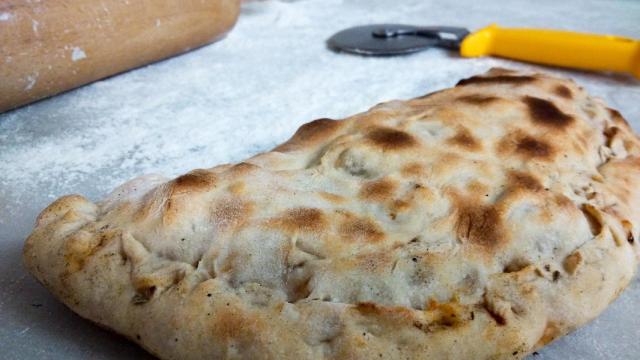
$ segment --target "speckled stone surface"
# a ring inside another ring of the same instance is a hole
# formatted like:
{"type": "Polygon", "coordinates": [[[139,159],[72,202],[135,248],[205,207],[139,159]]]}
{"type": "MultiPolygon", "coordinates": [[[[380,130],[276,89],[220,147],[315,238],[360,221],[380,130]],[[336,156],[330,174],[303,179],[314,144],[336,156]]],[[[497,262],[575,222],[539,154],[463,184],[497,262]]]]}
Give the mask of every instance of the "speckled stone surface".
{"type": "MultiPolygon", "coordinates": [[[[339,118],[353,114],[385,100],[410,98],[455,84],[457,80],[494,67],[535,68],[575,79],[592,94],[602,97],[625,116],[636,130],[640,131],[640,82],[629,76],[557,70],[496,59],[460,59],[456,54],[436,49],[408,56],[370,59],[327,51],[324,41],[335,32],[349,26],[377,22],[464,26],[474,30],[493,22],[506,26],[548,27],[640,37],[640,1],[472,1],[440,2],[423,0],[408,1],[358,0],[304,0],[296,1],[260,1],[245,3],[238,26],[224,41],[160,63],[123,74],[0,116],[0,359],[129,359],[152,358],[134,345],[77,317],[30,277],[21,264],[22,245],[39,211],[54,199],[68,193],[80,193],[97,200],[119,183],[142,173],[160,173],[169,177],[196,168],[241,160],[287,139],[302,124],[318,117],[339,118]]],[[[640,359],[640,284],[637,279],[596,321],[540,351],[533,359],[640,359]]]]}

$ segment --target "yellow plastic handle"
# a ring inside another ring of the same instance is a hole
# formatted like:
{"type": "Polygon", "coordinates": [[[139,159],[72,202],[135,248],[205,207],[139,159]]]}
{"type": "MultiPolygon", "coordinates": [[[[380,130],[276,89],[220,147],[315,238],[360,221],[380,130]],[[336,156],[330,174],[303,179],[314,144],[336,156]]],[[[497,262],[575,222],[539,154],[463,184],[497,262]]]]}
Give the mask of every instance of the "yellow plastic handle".
{"type": "Polygon", "coordinates": [[[501,28],[494,24],[467,36],[461,44],[461,55],[465,57],[474,57],[491,55],[518,60],[542,64],[591,70],[600,70],[632,73],[635,77],[640,79],[640,41],[629,38],[564,31],[516,28],[501,28]]]}

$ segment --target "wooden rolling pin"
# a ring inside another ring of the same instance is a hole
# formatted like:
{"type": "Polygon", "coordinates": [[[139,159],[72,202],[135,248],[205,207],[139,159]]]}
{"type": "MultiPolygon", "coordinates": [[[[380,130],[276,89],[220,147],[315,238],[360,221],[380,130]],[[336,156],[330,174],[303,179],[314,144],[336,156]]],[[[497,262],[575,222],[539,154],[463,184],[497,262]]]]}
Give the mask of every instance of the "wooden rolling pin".
{"type": "Polygon", "coordinates": [[[236,23],[241,0],[0,0],[0,112],[44,98],[123,71],[156,61],[212,42],[222,37],[236,23]]]}

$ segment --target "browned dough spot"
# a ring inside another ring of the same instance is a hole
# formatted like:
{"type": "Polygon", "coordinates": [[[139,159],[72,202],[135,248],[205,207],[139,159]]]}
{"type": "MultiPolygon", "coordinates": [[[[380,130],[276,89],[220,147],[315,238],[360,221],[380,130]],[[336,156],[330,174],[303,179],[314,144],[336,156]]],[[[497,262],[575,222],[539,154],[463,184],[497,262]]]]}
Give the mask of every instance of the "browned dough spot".
{"type": "Polygon", "coordinates": [[[481,145],[479,141],[475,138],[473,136],[469,130],[465,128],[460,128],[455,136],[454,136],[446,141],[450,144],[459,146],[471,151],[475,151],[481,149],[481,145]]]}
{"type": "Polygon", "coordinates": [[[635,241],[633,233],[633,227],[630,221],[626,220],[623,220],[622,223],[623,228],[624,228],[627,233],[627,242],[630,244],[634,244],[635,241]]]}
{"type": "Polygon", "coordinates": [[[407,176],[413,176],[417,177],[424,176],[426,172],[426,170],[425,166],[419,163],[408,163],[408,164],[404,166],[401,170],[402,171],[402,175],[407,176]]]}
{"type": "Polygon", "coordinates": [[[290,232],[300,231],[309,232],[319,231],[326,226],[326,220],[324,215],[321,210],[313,208],[296,208],[286,212],[284,215],[274,221],[276,225],[290,232]]]}
{"type": "Polygon", "coordinates": [[[232,342],[238,346],[249,346],[256,343],[255,339],[257,334],[260,332],[268,331],[262,319],[258,317],[252,317],[245,315],[243,311],[227,302],[227,306],[216,310],[215,316],[211,319],[210,328],[212,333],[215,338],[225,342],[232,342]]]}
{"type": "Polygon", "coordinates": [[[242,162],[232,166],[229,170],[229,172],[233,173],[233,174],[238,176],[247,174],[252,171],[260,168],[259,167],[259,166],[249,163],[245,162],[242,162]]]}
{"type": "Polygon", "coordinates": [[[291,139],[275,148],[274,151],[284,152],[294,150],[305,146],[303,145],[316,143],[332,135],[341,125],[341,121],[325,118],[321,118],[310,122],[301,126],[296,132],[291,139]]]}
{"type": "Polygon", "coordinates": [[[392,196],[394,191],[396,187],[395,183],[389,180],[382,179],[379,180],[368,182],[364,184],[359,193],[359,198],[364,200],[371,201],[377,201],[379,202],[387,200],[392,196]]]}
{"type": "Polygon", "coordinates": [[[621,129],[616,126],[611,126],[613,127],[606,128],[603,133],[606,139],[606,144],[607,146],[611,146],[614,138],[617,136],[621,129]]]}
{"type": "Polygon", "coordinates": [[[378,242],[384,239],[384,232],[375,223],[368,219],[358,218],[347,218],[340,226],[339,231],[342,238],[348,241],[363,242],[378,242]]]}
{"type": "Polygon", "coordinates": [[[465,102],[470,104],[479,105],[483,105],[490,104],[492,103],[500,100],[500,98],[495,96],[476,94],[470,94],[472,95],[467,95],[457,98],[458,101],[465,102]]]}
{"type": "Polygon", "coordinates": [[[457,200],[458,205],[456,227],[457,236],[463,243],[468,242],[475,245],[479,245],[489,251],[493,250],[506,241],[505,232],[503,228],[503,220],[495,206],[491,205],[480,204],[471,200],[463,201],[457,200]]]}
{"type": "Polygon", "coordinates": [[[509,183],[511,187],[521,189],[526,189],[535,192],[542,191],[543,187],[537,178],[530,174],[523,172],[517,171],[513,171],[509,173],[509,183]]]}
{"type": "Polygon", "coordinates": [[[412,135],[405,132],[389,128],[374,128],[366,137],[374,144],[384,150],[400,150],[416,146],[417,142],[412,135]]]}
{"type": "Polygon", "coordinates": [[[559,96],[568,99],[572,99],[573,97],[572,91],[566,86],[564,85],[557,85],[554,89],[554,93],[559,96]]]}
{"type": "Polygon", "coordinates": [[[537,344],[539,346],[543,346],[549,343],[561,335],[558,326],[553,322],[549,321],[547,324],[542,336],[541,337],[538,341],[537,344]]]}
{"type": "Polygon", "coordinates": [[[310,285],[311,277],[307,277],[306,279],[297,284],[293,290],[293,294],[290,295],[288,301],[294,303],[300,300],[308,298],[312,290],[311,291],[310,285]]]}
{"type": "Polygon", "coordinates": [[[493,320],[495,321],[498,326],[502,326],[506,325],[506,319],[500,314],[494,311],[493,310],[486,302],[483,303],[483,307],[493,320]]]}
{"type": "Polygon", "coordinates": [[[582,262],[582,256],[580,252],[576,251],[566,257],[563,262],[563,267],[567,273],[571,275],[575,274],[576,271],[582,262]]]}
{"type": "Polygon", "coordinates": [[[133,296],[132,300],[131,300],[134,305],[140,305],[145,303],[149,301],[153,296],[156,290],[156,286],[146,286],[148,287],[144,287],[137,289],[137,293],[133,296]]]}
{"type": "Polygon", "coordinates": [[[516,149],[517,152],[531,158],[548,158],[553,153],[551,146],[546,143],[542,141],[529,136],[526,136],[518,141],[516,149]]]}
{"type": "Polygon", "coordinates": [[[557,128],[564,128],[574,121],[573,117],[563,112],[553,103],[547,100],[530,96],[525,96],[523,101],[528,107],[530,118],[535,122],[547,126],[557,128]]]}
{"type": "Polygon", "coordinates": [[[207,190],[215,186],[216,182],[216,176],[210,171],[201,169],[197,169],[180,176],[173,180],[172,189],[174,193],[181,193],[185,192],[207,190]]]}
{"type": "Polygon", "coordinates": [[[603,229],[603,225],[600,220],[600,216],[597,211],[592,205],[588,204],[584,204],[581,209],[589,225],[592,235],[596,236],[600,234],[603,229]]]}
{"type": "Polygon", "coordinates": [[[345,202],[347,200],[343,196],[328,192],[323,191],[319,191],[321,192],[318,192],[318,195],[324,199],[334,204],[340,204],[345,202]]]}
{"type": "Polygon", "coordinates": [[[518,272],[531,265],[529,261],[525,259],[521,258],[517,258],[510,261],[507,264],[504,268],[503,272],[506,273],[511,273],[518,272]]]}
{"type": "Polygon", "coordinates": [[[628,123],[624,117],[622,116],[620,112],[616,110],[611,108],[607,108],[607,109],[612,120],[617,124],[626,127],[628,130],[630,127],[628,123]]]}
{"type": "Polygon", "coordinates": [[[536,78],[532,76],[525,76],[503,75],[499,75],[495,76],[475,76],[465,79],[459,81],[455,86],[463,86],[471,84],[478,84],[482,85],[487,84],[503,84],[520,85],[532,82],[536,80],[536,78]]]}
{"type": "Polygon", "coordinates": [[[364,316],[375,317],[380,317],[387,318],[388,320],[404,322],[408,321],[414,317],[413,310],[402,306],[387,306],[381,305],[371,302],[358,302],[355,306],[355,310],[360,314],[364,316]]]}

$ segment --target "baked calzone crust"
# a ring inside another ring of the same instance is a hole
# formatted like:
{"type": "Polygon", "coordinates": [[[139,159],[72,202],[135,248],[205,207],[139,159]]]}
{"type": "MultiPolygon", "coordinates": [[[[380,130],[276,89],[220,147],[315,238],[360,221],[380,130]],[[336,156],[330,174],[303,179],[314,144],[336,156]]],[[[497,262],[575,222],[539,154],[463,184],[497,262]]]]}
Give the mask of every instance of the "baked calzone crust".
{"type": "Polygon", "coordinates": [[[71,309],[87,319],[118,332],[162,359],[477,359],[520,358],[594,318],[627,286],[637,265],[640,198],[640,143],[623,117],[570,81],[544,75],[498,70],[460,81],[456,87],[407,101],[391,101],[344,120],[319,119],[302,126],[288,142],[240,163],[195,170],[172,180],[156,176],[139,177],[121,186],[103,201],[94,203],[78,195],[61,197],[42,212],[24,250],[24,260],[31,273],[71,309]]]}

